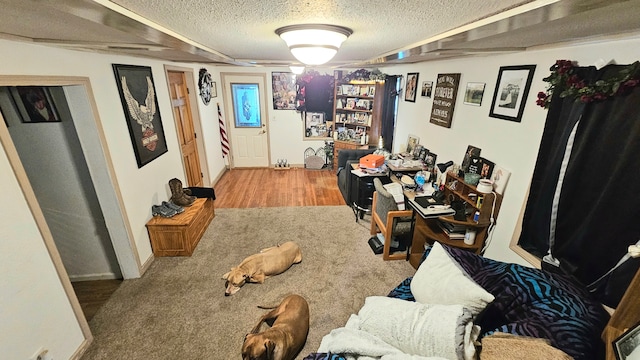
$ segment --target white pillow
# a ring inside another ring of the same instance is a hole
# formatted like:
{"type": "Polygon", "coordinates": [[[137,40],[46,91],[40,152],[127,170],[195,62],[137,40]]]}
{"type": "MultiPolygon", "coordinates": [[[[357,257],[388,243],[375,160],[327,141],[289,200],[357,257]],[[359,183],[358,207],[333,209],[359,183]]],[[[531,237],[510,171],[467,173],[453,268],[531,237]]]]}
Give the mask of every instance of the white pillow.
{"type": "Polygon", "coordinates": [[[474,316],[481,312],[495,297],[473,281],[459,266],[439,243],[435,242],[428,256],[415,273],[410,286],[413,295],[417,302],[428,304],[441,304],[445,305],[458,304],[470,310],[474,316]]]}
{"type": "Polygon", "coordinates": [[[372,296],[366,298],[364,306],[360,309],[354,320],[350,319],[350,327],[357,326],[358,329],[375,336],[384,342],[408,354],[430,357],[440,357],[448,359],[475,359],[475,343],[481,329],[473,324],[473,318],[471,312],[460,305],[425,304],[381,296],[372,296]]]}

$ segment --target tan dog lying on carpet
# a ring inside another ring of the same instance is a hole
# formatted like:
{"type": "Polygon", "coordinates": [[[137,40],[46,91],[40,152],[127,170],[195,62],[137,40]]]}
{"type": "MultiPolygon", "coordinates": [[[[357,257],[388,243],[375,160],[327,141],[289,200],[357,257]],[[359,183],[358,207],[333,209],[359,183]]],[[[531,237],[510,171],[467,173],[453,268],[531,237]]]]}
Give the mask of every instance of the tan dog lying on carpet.
{"type": "Polygon", "coordinates": [[[307,301],[302,297],[298,295],[289,295],[283,299],[281,303],[272,310],[262,316],[257,324],[245,338],[242,348],[242,356],[243,360],[293,360],[303,347],[306,341],[309,329],[309,309],[307,301]],[[266,322],[272,326],[263,332],[259,332],[263,322],[266,322]]]}
{"type": "Polygon", "coordinates": [[[298,245],[293,242],[287,242],[280,245],[261,250],[260,253],[252,255],[244,259],[237,267],[233,267],[230,272],[223,275],[222,279],[226,280],[226,285],[225,296],[234,295],[246,282],[263,283],[266,278],[270,276],[279,274],[287,270],[291,265],[302,261],[302,254],[298,245]]]}

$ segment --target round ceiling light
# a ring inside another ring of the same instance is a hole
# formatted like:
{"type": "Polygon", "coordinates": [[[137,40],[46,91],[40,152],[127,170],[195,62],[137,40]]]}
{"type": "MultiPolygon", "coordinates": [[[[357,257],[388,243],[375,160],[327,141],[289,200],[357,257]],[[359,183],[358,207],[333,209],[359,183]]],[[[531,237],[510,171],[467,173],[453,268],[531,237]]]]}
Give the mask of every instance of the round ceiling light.
{"type": "Polygon", "coordinates": [[[342,44],[353,32],[351,29],[341,26],[321,24],[302,24],[286,26],[276,29],[275,33],[285,41],[291,52],[299,61],[307,65],[319,65],[324,64],[333,58],[342,44]]]}

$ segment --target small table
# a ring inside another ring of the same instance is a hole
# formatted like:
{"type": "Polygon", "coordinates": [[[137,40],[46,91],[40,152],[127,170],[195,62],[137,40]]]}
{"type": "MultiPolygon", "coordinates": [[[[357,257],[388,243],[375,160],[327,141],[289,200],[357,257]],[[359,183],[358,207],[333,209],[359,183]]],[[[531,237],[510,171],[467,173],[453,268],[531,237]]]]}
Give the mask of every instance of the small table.
{"type": "Polygon", "coordinates": [[[356,218],[357,223],[359,219],[363,219],[364,215],[370,213],[371,209],[370,208],[372,204],[373,195],[375,188],[373,181],[374,178],[379,178],[383,184],[391,182],[388,175],[388,172],[378,173],[367,173],[362,171],[356,164],[352,164],[351,176],[356,176],[357,180],[351,183],[355,184],[356,188],[351,190],[357,195],[356,200],[351,205],[353,211],[356,218]]]}

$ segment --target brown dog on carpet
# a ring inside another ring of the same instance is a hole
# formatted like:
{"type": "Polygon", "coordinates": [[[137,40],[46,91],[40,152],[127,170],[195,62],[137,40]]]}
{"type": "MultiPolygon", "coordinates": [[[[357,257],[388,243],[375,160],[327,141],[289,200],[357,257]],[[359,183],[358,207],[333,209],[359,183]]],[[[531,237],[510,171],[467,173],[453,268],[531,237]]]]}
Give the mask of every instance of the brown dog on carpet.
{"type": "Polygon", "coordinates": [[[287,242],[277,246],[264,249],[257,254],[251,255],[243,260],[237,267],[233,267],[230,272],[223,275],[222,279],[226,281],[226,285],[225,296],[234,295],[246,282],[263,283],[266,278],[270,276],[279,274],[287,270],[291,265],[302,261],[302,254],[298,245],[294,242],[287,242]]]}
{"type": "Polygon", "coordinates": [[[302,297],[298,295],[289,295],[283,299],[281,303],[270,311],[262,316],[256,326],[245,337],[242,349],[242,356],[243,360],[293,360],[302,349],[306,341],[309,329],[309,309],[307,301],[302,297]],[[263,332],[259,332],[263,322],[266,322],[272,326],[263,332]]]}

